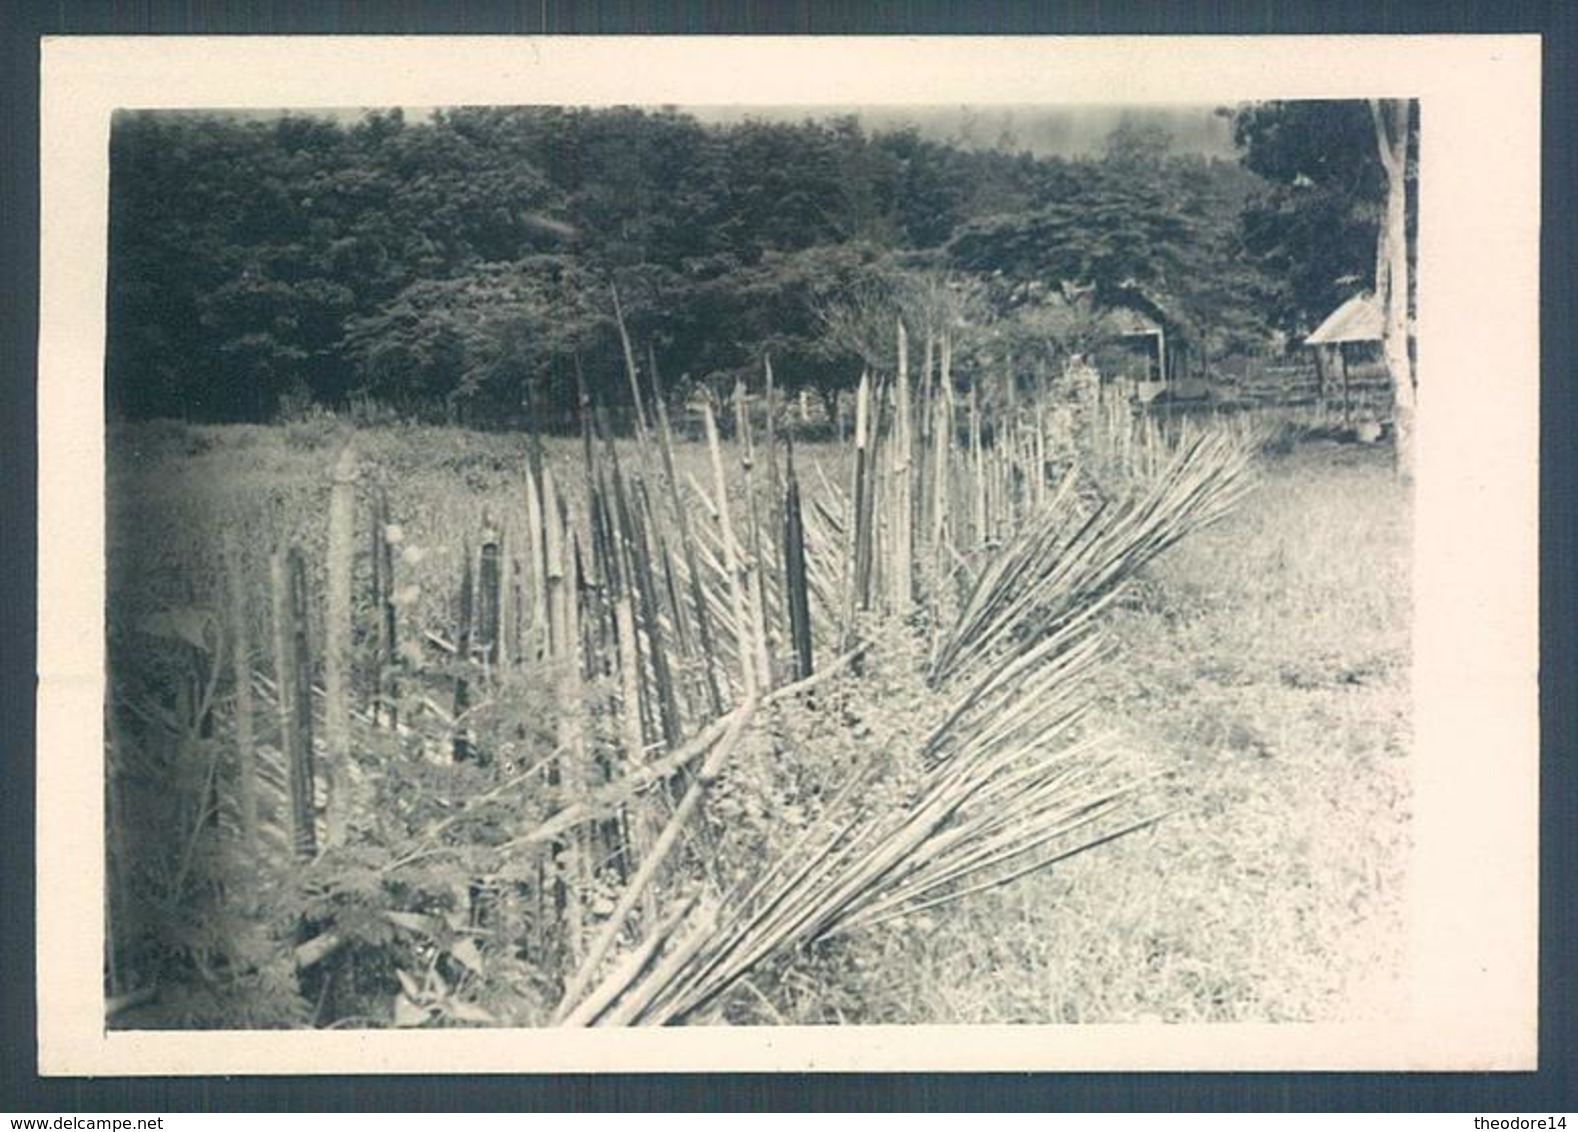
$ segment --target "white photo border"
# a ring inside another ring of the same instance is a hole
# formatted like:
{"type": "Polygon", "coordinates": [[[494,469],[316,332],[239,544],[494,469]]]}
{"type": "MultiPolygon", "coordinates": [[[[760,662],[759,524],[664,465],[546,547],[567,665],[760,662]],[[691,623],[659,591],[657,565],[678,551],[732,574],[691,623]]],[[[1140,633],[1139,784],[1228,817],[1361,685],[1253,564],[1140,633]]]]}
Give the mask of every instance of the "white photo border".
{"type": "Polygon", "coordinates": [[[41,101],[37,870],[39,1072],[46,1075],[117,1075],[770,1070],[1527,1070],[1536,1067],[1539,788],[1538,599],[1540,37],[1449,34],[1445,36],[992,38],[475,37],[53,37],[43,41],[41,101]],[[109,119],[120,108],[373,107],[477,104],[824,105],[1234,104],[1249,99],[1417,97],[1420,101],[1419,439],[1415,542],[1415,796],[1410,1017],[1379,1025],[715,1028],[654,1031],[105,1032],[102,995],[104,592],[104,551],[104,336],[109,119]]]}

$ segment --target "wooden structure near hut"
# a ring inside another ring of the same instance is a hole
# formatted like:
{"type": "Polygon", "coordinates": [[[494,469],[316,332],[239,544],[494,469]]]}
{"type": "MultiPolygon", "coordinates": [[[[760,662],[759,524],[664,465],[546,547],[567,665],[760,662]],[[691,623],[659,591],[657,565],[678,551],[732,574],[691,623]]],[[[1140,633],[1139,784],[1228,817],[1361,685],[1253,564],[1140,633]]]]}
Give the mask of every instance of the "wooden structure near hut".
{"type": "Polygon", "coordinates": [[[1332,312],[1303,342],[1313,351],[1321,388],[1322,402],[1330,408],[1339,403],[1343,426],[1351,425],[1356,412],[1377,417],[1386,415],[1390,403],[1389,378],[1382,352],[1383,310],[1372,292],[1362,292],[1351,297],[1332,312]]]}
{"type": "Polygon", "coordinates": [[[1098,324],[1102,342],[1097,351],[1098,365],[1107,384],[1119,388],[1124,395],[1147,404],[1168,388],[1170,361],[1165,329],[1159,321],[1131,308],[1112,308],[1102,313],[1098,324]]]}

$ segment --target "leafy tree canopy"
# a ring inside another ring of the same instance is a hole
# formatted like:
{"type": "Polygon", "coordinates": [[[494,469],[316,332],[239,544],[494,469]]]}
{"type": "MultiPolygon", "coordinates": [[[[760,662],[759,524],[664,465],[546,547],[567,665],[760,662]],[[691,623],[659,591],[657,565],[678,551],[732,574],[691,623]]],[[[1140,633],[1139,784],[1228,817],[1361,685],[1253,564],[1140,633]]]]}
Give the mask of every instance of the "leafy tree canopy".
{"type": "MultiPolygon", "coordinates": [[[[1276,283],[1268,299],[1274,324],[1293,335],[1305,335],[1354,292],[1374,287],[1377,234],[1386,193],[1386,179],[1378,156],[1375,127],[1365,101],[1310,101],[1264,102],[1243,106],[1234,113],[1234,133],[1245,167],[1265,180],[1265,187],[1248,202],[1243,218],[1244,247],[1264,277],[1276,283]]],[[[1408,213],[1409,241],[1412,256],[1416,209],[1411,198],[1408,213]]],[[[1417,119],[1410,147],[1417,148],[1417,119]]]]}
{"type": "MultiPolygon", "coordinates": [[[[123,415],[266,420],[287,396],[334,404],[360,394],[403,407],[501,421],[522,417],[529,405],[569,405],[577,372],[599,399],[621,401],[627,389],[610,296],[617,286],[630,330],[668,376],[720,383],[758,374],[769,353],[781,383],[831,392],[855,380],[873,352],[828,317],[879,297],[921,331],[941,309],[916,297],[971,294],[949,325],[1017,334],[1016,357],[1034,354],[1040,320],[1015,314],[1034,289],[1079,285],[1104,306],[1132,306],[1160,319],[1204,356],[1252,344],[1311,260],[1297,248],[1307,211],[1242,213],[1261,179],[1239,165],[1172,154],[1165,134],[1122,125],[1099,160],[1040,159],[1012,147],[962,148],[905,129],[868,135],[855,118],[708,126],[672,109],[477,106],[444,110],[419,123],[388,110],[351,123],[300,115],[266,119],[196,113],[122,113],[111,139],[109,395],[123,415]]],[[[1280,175],[1289,161],[1257,141],[1249,167],[1280,175]]],[[[1049,358],[1073,339],[1041,339],[1049,358]]],[[[1243,136],[1267,134],[1267,120],[1243,136]]]]}

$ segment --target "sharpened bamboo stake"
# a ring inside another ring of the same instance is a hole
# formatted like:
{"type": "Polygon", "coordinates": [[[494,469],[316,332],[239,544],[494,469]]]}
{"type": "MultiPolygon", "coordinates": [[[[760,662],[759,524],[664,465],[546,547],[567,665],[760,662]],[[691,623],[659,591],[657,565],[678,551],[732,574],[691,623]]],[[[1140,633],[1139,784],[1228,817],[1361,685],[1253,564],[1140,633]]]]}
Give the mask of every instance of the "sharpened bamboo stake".
{"type": "Polygon", "coordinates": [[[813,674],[813,644],[811,631],[804,523],[799,485],[793,462],[793,443],[791,438],[787,446],[786,488],[784,502],[783,546],[785,597],[796,661],[795,674],[797,679],[805,679],[813,674]]]}
{"type": "Polygon", "coordinates": [[[972,379],[969,392],[969,447],[974,526],[972,534],[971,547],[978,550],[986,544],[988,538],[987,525],[987,503],[986,494],[987,484],[982,443],[981,417],[977,383],[972,379]]]}
{"type": "Polygon", "coordinates": [[[509,659],[517,647],[513,631],[514,602],[513,595],[514,576],[507,530],[495,522],[485,532],[479,567],[482,591],[485,657],[492,678],[496,678],[497,672],[508,665],[509,659]]]}
{"type": "Polygon", "coordinates": [[[872,494],[870,482],[874,475],[869,437],[871,412],[871,384],[869,374],[863,374],[856,394],[855,457],[851,495],[851,550],[850,557],[853,573],[850,591],[851,605],[845,629],[846,634],[852,631],[856,614],[871,609],[871,585],[873,549],[872,515],[868,503],[872,494]]]}
{"type": "Polygon", "coordinates": [[[525,535],[522,613],[530,634],[529,643],[523,644],[523,657],[532,660],[544,660],[552,654],[550,621],[551,594],[549,585],[545,503],[542,478],[528,468],[526,472],[526,492],[527,522],[525,535]]]}
{"type": "Polygon", "coordinates": [[[398,725],[398,692],[397,610],[395,600],[393,553],[388,537],[390,517],[387,494],[380,490],[376,498],[373,531],[372,556],[373,561],[372,602],[377,623],[375,657],[374,720],[393,729],[398,725]]]}
{"type": "Polygon", "coordinates": [[[752,624],[751,628],[758,687],[770,690],[774,681],[765,602],[762,540],[760,531],[754,471],[755,455],[744,384],[739,382],[736,387],[737,438],[740,449],[747,529],[747,553],[744,558],[747,596],[752,624]]]}
{"type": "Polygon", "coordinates": [[[631,339],[627,328],[617,287],[611,284],[610,289],[618,334],[620,339],[624,363],[630,389],[635,426],[634,430],[642,460],[644,465],[649,444],[649,434],[644,409],[637,364],[631,339]]]}
{"type": "Polygon", "coordinates": [[[548,640],[548,653],[556,658],[570,655],[571,649],[567,619],[564,614],[564,594],[567,587],[565,552],[557,489],[551,470],[544,468],[542,482],[543,513],[541,522],[544,563],[544,590],[549,629],[548,640]]]}
{"type": "Polygon", "coordinates": [[[909,617],[913,596],[912,552],[913,548],[913,518],[912,479],[913,449],[908,362],[908,336],[903,320],[897,321],[897,373],[895,391],[895,464],[892,485],[896,498],[890,509],[892,526],[893,613],[903,621],[909,617]]]}
{"type": "MultiPolygon", "coordinates": [[[[784,548],[783,542],[770,528],[767,536],[768,548],[759,565],[763,575],[765,639],[769,656],[776,659],[780,655],[782,643],[792,634],[792,626],[788,625],[784,548]]],[[[770,356],[764,354],[765,398],[766,404],[765,455],[768,503],[765,511],[767,523],[776,523],[784,504],[784,488],[781,477],[778,452],[776,379],[770,356]]]]}
{"type": "Polygon", "coordinates": [[[249,854],[256,854],[258,847],[258,817],[257,772],[253,723],[252,666],[250,635],[247,617],[246,596],[241,557],[234,533],[226,533],[225,554],[227,564],[231,655],[234,682],[234,706],[237,764],[237,785],[241,833],[244,847],[249,854]]]}
{"type": "MultiPolygon", "coordinates": [[[[550,628],[547,648],[560,678],[559,712],[557,716],[558,746],[563,753],[550,769],[550,783],[556,787],[564,806],[578,806],[586,794],[586,757],[583,719],[584,689],[579,647],[577,598],[566,535],[566,507],[549,468],[544,465],[541,475],[546,596],[550,628]]],[[[553,842],[551,853],[556,862],[570,856],[569,881],[558,875],[553,881],[556,911],[564,927],[566,949],[573,962],[581,956],[584,945],[583,895],[588,877],[585,831],[572,829],[570,838],[553,842]]]]}
{"type": "MultiPolygon", "coordinates": [[[[710,614],[702,586],[693,531],[688,510],[681,497],[673,455],[673,436],[665,401],[659,393],[654,399],[659,423],[660,444],[665,483],[675,525],[679,533],[682,557],[689,588],[691,614],[687,614],[684,603],[675,601],[682,633],[689,639],[690,634],[685,624],[692,613],[696,622],[696,644],[700,647],[690,653],[691,664],[698,670],[713,717],[722,715],[724,708],[710,614]]],[[[658,380],[655,365],[652,370],[654,384],[658,380]]]]}
{"type": "Polygon", "coordinates": [[[747,608],[746,581],[740,548],[734,534],[727,499],[727,483],[716,424],[710,405],[703,405],[704,426],[711,459],[717,497],[715,502],[736,635],[736,645],[744,700],[749,701],[754,698],[757,686],[756,668],[749,639],[751,619],[747,608]]]}
{"type": "Polygon", "coordinates": [[[608,550],[609,561],[604,570],[609,580],[609,595],[614,606],[614,633],[619,668],[620,718],[625,744],[626,769],[645,763],[645,735],[642,729],[642,707],[641,650],[636,642],[636,609],[630,573],[631,561],[625,558],[626,547],[631,549],[630,508],[626,507],[618,463],[612,469],[612,493],[614,504],[611,515],[612,527],[608,550]]]}
{"type": "Polygon", "coordinates": [[[1017,384],[1013,370],[1013,358],[1011,350],[1005,352],[1003,376],[1004,392],[1004,424],[1011,429],[1017,424],[1018,411],[1017,396],[1017,384]]]}
{"type": "Polygon", "coordinates": [[[617,508],[629,540],[628,572],[632,580],[640,630],[647,643],[644,654],[649,664],[655,696],[643,698],[649,703],[655,702],[657,729],[666,745],[672,747],[679,739],[683,726],[678,694],[670,667],[670,636],[664,631],[660,594],[672,595],[672,587],[660,590],[653,572],[654,559],[669,574],[668,551],[661,539],[653,546],[651,531],[655,525],[644,482],[638,481],[628,489],[616,470],[615,488],[617,508]]]}
{"type": "Polygon", "coordinates": [[[640,491],[643,522],[648,540],[655,543],[662,568],[662,596],[670,615],[678,673],[676,681],[673,664],[665,663],[665,673],[660,679],[670,681],[664,702],[671,701],[675,737],[682,733],[698,711],[702,685],[706,684],[714,716],[722,711],[712,670],[713,659],[709,654],[710,627],[696,622],[705,618],[695,607],[700,604],[693,567],[688,575],[692,588],[687,592],[680,580],[675,556],[675,539],[683,562],[694,567],[688,512],[681,497],[674,465],[673,438],[654,346],[648,342],[647,361],[662,484],[660,488],[643,483],[640,491]],[[659,491],[668,509],[666,524],[653,502],[652,491],[659,491]]]}
{"type": "Polygon", "coordinates": [[[502,630],[503,599],[502,594],[503,582],[501,532],[490,516],[484,513],[478,559],[475,628],[476,646],[484,664],[484,672],[490,679],[499,665],[502,630]]]}
{"type": "Polygon", "coordinates": [[[276,683],[281,720],[282,748],[285,753],[294,849],[297,859],[309,861],[317,854],[315,785],[313,768],[310,658],[306,622],[307,603],[304,562],[300,550],[293,547],[288,552],[275,554],[271,560],[271,577],[274,602],[274,642],[276,683]]]}
{"type": "MultiPolygon", "coordinates": [[[[776,514],[782,505],[783,498],[778,451],[775,375],[770,356],[763,354],[765,389],[764,394],[766,405],[765,436],[765,461],[767,469],[768,515],[776,514]]],[[[783,581],[783,563],[781,557],[774,555],[768,559],[771,571],[767,586],[768,592],[781,594],[783,581]]]]}
{"type": "Polygon", "coordinates": [[[612,599],[618,655],[618,684],[620,691],[620,718],[628,768],[638,766],[645,762],[645,744],[642,724],[641,665],[636,636],[633,602],[629,586],[619,583],[612,599]]]}
{"type": "Polygon", "coordinates": [[[933,569],[943,572],[946,559],[945,548],[947,543],[951,496],[950,466],[954,435],[950,340],[945,332],[940,341],[940,369],[936,402],[936,423],[933,443],[931,557],[933,569]]]}
{"type": "Polygon", "coordinates": [[[350,738],[350,640],[353,627],[352,584],[356,467],[354,445],[345,443],[334,468],[329,510],[327,589],[323,654],[325,694],[324,729],[325,747],[324,774],[325,779],[326,845],[331,848],[343,845],[347,837],[349,765],[352,756],[350,738]]]}
{"type": "Polygon", "coordinates": [[[1034,438],[1034,471],[1032,477],[1032,509],[1038,511],[1043,507],[1046,499],[1048,456],[1049,451],[1047,440],[1048,427],[1046,407],[1044,397],[1036,403],[1036,424],[1034,438]]]}
{"type": "MultiPolygon", "coordinates": [[[[473,556],[468,538],[463,543],[462,577],[458,597],[457,660],[461,665],[468,664],[472,659],[474,636],[473,628],[474,596],[473,556]]],[[[458,763],[472,761],[477,755],[464,719],[470,707],[471,701],[469,681],[462,675],[456,675],[453,680],[453,710],[454,728],[451,744],[452,760],[458,763]]]]}

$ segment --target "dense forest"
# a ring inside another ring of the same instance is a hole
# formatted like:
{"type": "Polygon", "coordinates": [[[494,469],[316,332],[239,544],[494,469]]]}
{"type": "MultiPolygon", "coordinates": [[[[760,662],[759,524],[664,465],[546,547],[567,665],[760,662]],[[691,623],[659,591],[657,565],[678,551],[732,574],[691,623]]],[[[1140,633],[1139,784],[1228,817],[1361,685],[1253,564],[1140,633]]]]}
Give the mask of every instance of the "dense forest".
{"type": "Polygon", "coordinates": [[[1054,372],[1062,357],[1110,345],[1113,311],[1133,311],[1166,330],[1172,364],[1201,377],[1230,356],[1260,353],[1310,327],[1371,276],[1380,187],[1366,107],[1360,102],[1247,106],[1234,112],[1239,163],[1174,152],[1165,132],[1137,121],[1118,126],[1099,157],[1070,159],[1020,152],[1009,137],[989,148],[937,140],[912,128],[868,133],[856,117],[707,125],[676,109],[460,108],[414,122],[395,109],[352,121],[308,115],[244,116],[199,112],[126,112],[117,117],[111,143],[108,399],[112,416],[262,421],[317,407],[373,406],[405,416],[495,425],[570,411],[578,382],[605,403],[626,398],[619,318],[670,394],[759,373],[767,355],[782,386],[832,396],[885,351],[894,308],[912,320],[946,319],[955,332],[961,381],[990,360],[1011,357],[1017,372],[1054,372]]]}

